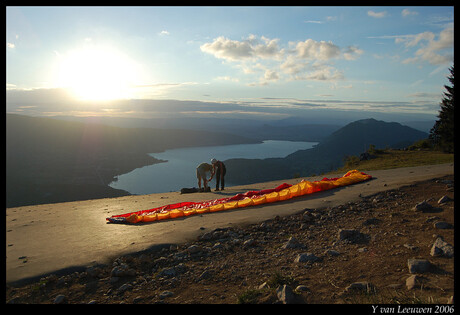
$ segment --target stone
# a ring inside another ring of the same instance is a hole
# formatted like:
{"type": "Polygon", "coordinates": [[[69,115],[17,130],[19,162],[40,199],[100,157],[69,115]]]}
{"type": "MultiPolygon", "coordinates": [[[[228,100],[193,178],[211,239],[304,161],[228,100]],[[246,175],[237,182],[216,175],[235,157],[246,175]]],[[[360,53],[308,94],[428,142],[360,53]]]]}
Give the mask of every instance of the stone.
{"type": "Polygon", "coordinates": [[[197,245],[191,245],[191,246],[187,248],[188,253],[191,255],[196,254],[202,251],[202,250],[201,246],[197,245]]]}
{"type": "Polygon", "coordinates": [[[66,300],[66,296],[61,294],[59,295],[57,295],[54,300],[53,303],[56,304],[61,304],[65,303],[66,300]]]}
{"type": "Polygon", "coordinates": [[[434,227],[438,229],[452,229],[453,227],[453,225],[444,221],[439,221],[434,223],[434,227]]]}
{"type": "Polygon", "coordinates": [[[276,293],[279,301],[283,304],[301,304],[305,303],[301,296],[296,294],[289,285],[282,285],[277,288],[276,293]]]}
{"type": "Polygon", "coordinates": [[[300,243],[296,238],[292,237],[290,237],[287,243],[283,245],[284,250],[285,249],[302,248],[306,248],[306,246],[300,243]]]}
{"type": "Polygon", "coordinates": [[[422,202],[416,204],[412,209],[415,211],[427,211],[432,210],[433,207],[427,202],[426,201],[422,201],[422,202]]]}
{"type": "Polygon", "coordinates": [[[451,200],[452,199],[447,196],[445,195],[438,200],[438,204],[442,204],[447,202],[451,200]]]}
{"type": "Polygon", "coordinates": [[[170,297],[174,295],[174,293],[170,291],[162,291],[164,292],[160,293],[159,297],[160,299],[164,299],[168,297],[170,297]]]}
{"type": "Polygon", "coordinates": [[[454,256],[454,250],[453,246],[444,241],[441,237],[438,237],[433,244],[430,252],[431,256],[442,256],[450,258],[454,256]]]}
{"type": "Polygon", "coordinates": [[[295,291],[300,292],[305,292],[309,291],[308,287],[304,285],[298,285],[295,290],[295,291]]]}
{"type": "Polygon", "coordinates": [[[313,254],[311,253],[301,253],[303,254],[298,254],[295,260],[295,262],[300,262],[298,263],[305,262],[314,262],[319,260],[319,258],[313,254]]]}
{"type": "Polygon", "coordinates": [[[428,260],[424,259],[408,259],[408,264],[409,272],[412,273],[424,273],[429,271],[431,267],[431,263],[428,260]]]}
{"type": "Polygon", "coordinates": [[[358,230],[352,229],[339,229],[338,234],[338,241],[342,242],[351,243],[362,243],[367,241],[368,239],[367,235],[366,235],[362,233],[358,230]]]}
{"type": "Polygon", "coordinates": [[[122,293],[128,290],[130,290],[134,287],[131,284],[127,283],[124,284],[118,288],[118,292],[121,293],[122,293]]]}
{"type": "Polygon", "coordinates": [[[416,275],[412,275],[406,279],[406,286],[408,290],[410,290],[414,288],[418,288],[421,287],[422,282],[422,278],[420,276],[416,275]]]}

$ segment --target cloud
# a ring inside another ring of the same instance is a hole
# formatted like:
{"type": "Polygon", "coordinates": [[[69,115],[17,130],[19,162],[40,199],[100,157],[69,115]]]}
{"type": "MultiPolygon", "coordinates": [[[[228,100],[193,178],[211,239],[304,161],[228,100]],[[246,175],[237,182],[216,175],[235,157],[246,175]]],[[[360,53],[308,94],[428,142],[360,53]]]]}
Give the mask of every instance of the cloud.
{"type": "Polygon", "coordinates": [[[404,64],[424,61],[434,65],[438,65],[447,64],[453,61],[453,53],[454,35],[453,24],[449,24],[445,29],[441,31],[437,38],[435,34],[431,32],[425,32],[413,35],[407,35],[403,37],[399,37],[395,39],[395,44],[403,43],[408,48],[417,46],[421,47],[415,51],[414,56],[403,60],[404,64]]]}
{"type": "Polygon", "coordinates": [[[269,39],[263,36],[262,36],[260,40],[254,35],[250,35],[248,38],[241,41],[235,40],[231,40],[222,36],[218,37],[213,42],[204,44],[200,46],[201,51],[214,55],[216,57],[232,61],[236,61],[251,58],[279,58],[283,51],[278,48],[278,39],[269,39]]]}
{"type": "Polygon", "coordinates": [[[363,55],[363,50],[362,50],[355,46],[348,46],[343,53],[344,58],[347,60],[354,60],[358,58],[362,53],[363,55]]]}
{"type": "Polygon", "coordinates": [[[272,39],[261,36],[250,35],[242,40],[234,40],[221,36],[217,37],[213,41],[200,46],[202,52],[210,54],[217,58],[233,63],[247,75],[258,76],[257,82],[250,83],[249,86],[255,86],[266,85],[270,82],[286,79],[295,80],[335,81],[344,79],[343,72],[333,67],[331,63],[334,59],[356,60],[364,52],[356,46],[349,46],[345,48],[341,48],[330,41],[317,41],[309,38],[303,41],[289,42],[289,49],[280,47],[278,39],[272,39]]]}
{"type": "Polygon", "coordinates": [[[15,44],[7,42],[7,48],[11,48],[11,49],[15,48],[15,44]]]}
{"type": "Polygon", "coordinates": [[[340,52],[340,48],[331,42],[320,41],[320,42],[316,41],[312,39],[308,39],[303,42],[298,42],[296,46],[296,52],[300,58],[322,60],[327,60],[339,56],[340,52]]]}
{"type": "Polygon", "coordinates": [[[158,34],[161,36],[166,36],[170,35],[170,32],[166,31],[167,30],[163,30],[158,34]]]}
{"type": "Polygon", "coordinates": [[[265,71],[264,78],[266,80],[278,80],[279,78],[278,74],[274,71],[268,69],[268,70],[265,71]]]}
{"type": "Polygon", "coordinates": [[[414,11],[410,11],[409,9],[403,9],[401,13],[403,17],[409,16],[412,15],[418,15],[418,12],[414,11]]]}
{"type": "Polygon", "coordinates": [[[371,10],[370,10],[366,13],[370,16],[376,18],[382,18],[386,16],[387,12],[385,11],[379,12],[375,12],[371,10]]]}

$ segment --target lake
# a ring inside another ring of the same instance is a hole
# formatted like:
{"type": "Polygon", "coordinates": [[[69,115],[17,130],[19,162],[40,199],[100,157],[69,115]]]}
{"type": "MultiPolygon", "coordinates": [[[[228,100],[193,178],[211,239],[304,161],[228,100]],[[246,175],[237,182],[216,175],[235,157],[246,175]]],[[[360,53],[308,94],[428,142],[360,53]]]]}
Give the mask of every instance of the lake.
{"type": "MultiPolygon", "coordinates": [[[[196,168],[200,163],[205,162],[211,164],[210,160],[213,158],[223,161],[233,158],[262,159],[267,158],[281,158],[297,151],[312,148],[318,142],[304,142],[268,140],[258,144],[247,144],[185,148],[168,150],[161,153],[152,153],[151,156],[168,162],[151,165],[136,169],[126,174],[119,175],[117,180],[109,184],[112,188],[125,190],[132,194],[139,195],[174,191],[178,191],[182,188],[198,187],[196,175],[196,168]]],[[[213,190],[215,187],[215,176],[209,185],[213,190]]],[[[226,181],[225,186],[228,187],[234,186],[226,181]]]]}

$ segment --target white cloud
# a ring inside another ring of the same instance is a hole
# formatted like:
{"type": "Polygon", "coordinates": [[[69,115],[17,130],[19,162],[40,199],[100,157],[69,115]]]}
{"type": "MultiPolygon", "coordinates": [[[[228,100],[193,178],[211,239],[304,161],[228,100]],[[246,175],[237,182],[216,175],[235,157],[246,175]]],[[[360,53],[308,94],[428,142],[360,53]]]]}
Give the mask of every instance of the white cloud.
{"type": "Polygon", "coordinates": [[[7,45],[7,47],[12,49],[15,48],[15,44],[11,43],[8,42],[7,45]]]}
{"type": "Polygon", "coordinates": [[[340,48],[331,42],[327,42],[323,41],[318,42],[312,39],[308,39],[303,42],[298,42],[296,46],[296,50],[299,57],[302,58],[308,59],[327,60],[339,56],[340,52],[340,48]]]}
{"type": "Polygon", "coordinates": [[[247,38],[240,40],[233,40],[222,36],[215,38],[212,42],[206,43],[200,46],[202,52],[208,53],[217,58],[232,62],[248,76],[258,76],[258,83],[251,83],[250,86],[266,85],[271,82],[283,79],[296,80],[335,81],[345,78],[343,72],[337,69],[331,65],[331,61],[335,59],[356,60],[364,51],[355,46],[349,46],[343,49],[331,42],[321,41],[316,41],[312,39],[306,39],[305,41],[289,42],[289,49],[280,48],[278,39],[270,39],[263,36],[259,37],[250,34],[247,38]]]}
{"type": "Polygon", "coordinates": [[[355,46],[348,46],[344,52],[343,55],[346,60],[354,60],[358,58],[362,53],[363,55],[363,50],[362,50],[355,46]]]}
{"type": "Polygon", "coordinates": [[[333,81],[340,80],[344,79],[344,76],[342,72],[335,69],[327,66],[307,74],[305,78],[306,80],[325,81],[333,81]]]}
{"type": "Polygon", "coordinates": [[[403,9],[401,13],[403,17],[409,16],[412,15],[418,15],[418,12],[414,11],[410,11],[409,9],[403,9]]]}
{"type": "Polygon", "coordinates": [[[266,80],[277,80],[279,79],[279,75],[274,71],[268,69],[265,71],[264,78],[266,80]]]}
{"type": "Polygon", "coordinates": [[[217,38],[211,43],[206,43],[200,46],[200,49],[204,52],[212,54],[218,58],[226,59],[231,61],[235,61],[250,58],[272,58],[277,59],[283,54],[283,50],[280,50],[278,46],[278,39],[269,39],[263,36],[259,41],[255,35],[251,35],[246,39],[241,41],[235,40],[231,40],[222,36],[217,38]]]}
{"type": "Polygon", "coordinates": [[[452,62],[453,58],[453,53],[454,35],[453,24],[449,24],[445,29],[441,31],[437,38],[435,34],[431,32],[425,32],[413,35],[407,35],[403,37],[399,37],[395,39],[395,43],[403,43],[407,47],[421,46],[415,53],[415,56],[403,60],[404,64],[422,61],[426,61],[434,65],[440,65],[452,62]]]}
{"type": "Polygon", "coordinates": [[[385,11],[379,12],[375,12],[371,10],[370,10],[366,13],[370,16],[376,18],[382,18],[386,16],[387,12],[385,11]]]}
{"type": "Polygon", "coordinates": [[[165,36],[170,35],[170,32],[166,31],[168,30],[163,30],[158,34],[161,36],[165,36]]]}

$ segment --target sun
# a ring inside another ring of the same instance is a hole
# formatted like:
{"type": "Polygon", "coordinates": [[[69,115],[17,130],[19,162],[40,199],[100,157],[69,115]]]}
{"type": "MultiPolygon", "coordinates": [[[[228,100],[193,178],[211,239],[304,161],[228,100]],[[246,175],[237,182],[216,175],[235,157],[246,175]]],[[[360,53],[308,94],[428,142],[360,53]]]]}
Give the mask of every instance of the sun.
{"type": "Polygon", "coordinates": [[[118,99],[129,98],[132,84],[136,77],[136,67],[132,61],[126,56],[113,49],[103,48],[83,48],[85,49],[73,50],[63,57],[60,66],[59,82],[61,86],[69,89],[77,99],[89,101],[102,101],[118,99]]]}

